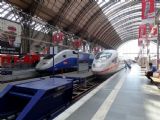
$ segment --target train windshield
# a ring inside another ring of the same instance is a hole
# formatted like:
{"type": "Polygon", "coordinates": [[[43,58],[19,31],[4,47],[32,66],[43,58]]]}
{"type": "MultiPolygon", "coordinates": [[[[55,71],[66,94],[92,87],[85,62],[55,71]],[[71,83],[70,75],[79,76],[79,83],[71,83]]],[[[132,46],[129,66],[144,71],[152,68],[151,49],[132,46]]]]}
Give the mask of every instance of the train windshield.
{"type": "Polygon", "coordinates": [[[107,53],[101,52],[97,54],[95,58],[96,59],[102,59],[100,58],[104,59],[107,59],[111,57],[112,53],[107,53]]]}
{"type": "Polygon", "coordinates": [[[49,59],[53,58],[53,55],[48,55],[43,58],[44,59],[49,59]]]}

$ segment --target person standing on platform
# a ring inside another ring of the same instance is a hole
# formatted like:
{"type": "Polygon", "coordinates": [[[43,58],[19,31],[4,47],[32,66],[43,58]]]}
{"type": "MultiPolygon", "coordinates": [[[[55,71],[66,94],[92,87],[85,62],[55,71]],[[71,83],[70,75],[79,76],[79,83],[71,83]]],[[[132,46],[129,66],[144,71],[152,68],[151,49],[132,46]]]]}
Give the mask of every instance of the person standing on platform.
{"type": "Polygon", "coordinates": [[[125,67],[126,71],[127,69],[127,68],[131,69],[131,67],[129,63],[125,60],[124,59],[125,67]]]}
{"type": "Polygon", "coordinates": [[[124,69],[125,67],[125,70],[127,70],[127,66],[126,61],[124,61],[125,65],[124,69]]]}

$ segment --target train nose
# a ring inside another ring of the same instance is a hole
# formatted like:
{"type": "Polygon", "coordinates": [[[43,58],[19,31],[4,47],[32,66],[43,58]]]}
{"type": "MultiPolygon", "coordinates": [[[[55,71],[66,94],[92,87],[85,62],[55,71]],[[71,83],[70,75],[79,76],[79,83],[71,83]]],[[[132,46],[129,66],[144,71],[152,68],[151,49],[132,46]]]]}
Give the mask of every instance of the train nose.
{"type": "Polygon", "coordinates": [[[94,68],[98,68],[103,67],[103,64],[101,63],[94,63],[93,66],[94,68]]]}
{"type": "Polygon", "coordinates": [[[42,62],[41,62],[37,64],[36,69],[37,70],[41,70],[44,66],[46,63],[42,62]]]}

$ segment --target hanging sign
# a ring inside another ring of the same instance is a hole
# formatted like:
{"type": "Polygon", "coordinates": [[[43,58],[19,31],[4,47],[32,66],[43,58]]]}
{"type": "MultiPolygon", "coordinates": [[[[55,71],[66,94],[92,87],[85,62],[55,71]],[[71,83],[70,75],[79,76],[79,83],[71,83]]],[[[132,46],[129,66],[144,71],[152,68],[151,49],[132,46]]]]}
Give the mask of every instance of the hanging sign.
{"type": "Polygon", "coordinates": [[[139,26],[139,31],[138,42],[138,46],[142,46],[143,42],[147,40],[146,29],[146,25],[144,24],[139,26]]]}
{"type": "Polygon", "coordinates": [[[20,37],[21,35],[21,25],[17,23],[9,21],[10,20],[0,19],[0,54],[13,54],[15,55],[20,53],[20,52],[21,37],[20,37]]]}
{"type": "Polygon", "coordinates": [[[147,23],[154,23],[155,19],[154,21],[155,17],[155,0],[142,0],[142,21],[144,24],[147,23]]]}
{"type": "Polygon", "coordinates": [[[52,33],[52,39],[53,43],[56,43],[54,44],[58,43],[62,43],[64,38],[64,34],[63,33],[59,31],[60,32],[56,31],[52,33]]]}
{"type": "Polygon", "coordinates": [[[150,24],[150,32],[148,36],[148,40],[157,40],[158,34],[158,30],[157,25],[150,24]]]}
{"type": "Polygon", "coordinates": [[[77,39],[72,42],[74,43],[72,43],[75,48],[79,48],[82,44],[81,40],[79,39],[77,39]]]}

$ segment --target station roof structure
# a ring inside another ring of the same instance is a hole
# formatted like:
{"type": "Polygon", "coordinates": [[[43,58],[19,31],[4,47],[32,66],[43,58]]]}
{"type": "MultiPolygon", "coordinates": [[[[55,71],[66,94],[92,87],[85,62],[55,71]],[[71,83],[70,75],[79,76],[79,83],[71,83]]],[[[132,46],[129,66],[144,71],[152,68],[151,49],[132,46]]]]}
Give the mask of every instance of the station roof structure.
{"type": "MultiPolygon", "coordinates": [[[[0,3],[0,17],[8,19],[19,22],[22,18],[11,13],[12,9],[7,3],[12,5],[26,13],[41,18],[45,22],[57,26],[64,31],[72,33],[86,40],[89,40],[96,43],[101,45],[106,48],[112,48],[116,49],[120,45],[125,42],[129,40],[138,39],[138,28],[141,23],[141,0],[8,0],[0,3]]],[[[42,30],[44,26],[36,25],[35,30],[42,30]]],[[[156,7],[159,7],[159,0],[156,0],[156,7]]]]}

